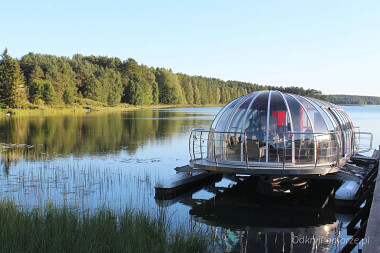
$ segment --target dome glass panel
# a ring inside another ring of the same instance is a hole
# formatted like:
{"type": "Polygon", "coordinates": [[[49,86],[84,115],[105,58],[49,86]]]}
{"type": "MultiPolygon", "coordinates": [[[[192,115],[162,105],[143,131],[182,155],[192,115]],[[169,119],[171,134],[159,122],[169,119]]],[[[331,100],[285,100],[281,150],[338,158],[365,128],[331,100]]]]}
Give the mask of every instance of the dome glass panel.
{"type": "MultiPolygon", "coordinates": [[[[207,155],[205,159],[216,167],[223,165],[244,166],[248,169],[252,166],[277,167],[285,169],[286,166],[308,166],[313,167],[321,166],[324,170],[315,170],[307,173],[314,174],[330,171],[332,164],[338,164],[339,158],[354,153],[354,126],[346,113],[341,109],[330,103],[313,98],[309,98],[297,95],[289,94],[278,91],[261,91],[248,94],[234,100],[221,109],[214,120],[208,132],[207,147],[207,155]]],[[[197,145],[202,145],[202,135],[194,137],[193,148],[197,145]]],[[[193,156],[197,155],[193,151],[193,156]]]]}

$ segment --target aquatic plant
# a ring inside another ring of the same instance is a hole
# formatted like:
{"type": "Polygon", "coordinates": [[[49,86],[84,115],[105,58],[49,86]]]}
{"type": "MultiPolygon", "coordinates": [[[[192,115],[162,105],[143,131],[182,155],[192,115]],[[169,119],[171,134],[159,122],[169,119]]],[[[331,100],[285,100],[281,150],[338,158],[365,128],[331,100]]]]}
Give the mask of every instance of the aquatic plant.
{"type": "Polygon", "coordinates": [[[68,207],[55,207],[51,204],[46,204],[45,209],[35,209],[31,211],[25,211],[18,209],[11,201],[1,201],[0,206],[0,252],[7,252],[207,252],[210,240],[210,236],[201,231],[186,231],[180,228],[174,230],[170,228],[170,220],[166,219],[166,213],[160,212],[156,215],[128,209],[119,214],[107,209],[103,209],[93,214],[86,212],[79,212],[68,207]]]}

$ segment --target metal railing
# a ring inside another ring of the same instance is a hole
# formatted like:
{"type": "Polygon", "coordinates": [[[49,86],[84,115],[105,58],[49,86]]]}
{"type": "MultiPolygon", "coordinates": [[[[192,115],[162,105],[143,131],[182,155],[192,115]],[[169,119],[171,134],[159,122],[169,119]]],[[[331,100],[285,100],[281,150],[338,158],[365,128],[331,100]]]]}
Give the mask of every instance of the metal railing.
{"type": "Polygon", "coordinates": [[[201,159],[206,159],[218,166],[219,163],[228,164],[243,165],[249,167],[258,163],[272,163],[281,164],[284,169],[288,166],[301,165],[303,164],[316,166],[338,164],[340,157],[340,136],[335,132],[318,133],[300,132],[282,132],[272,133],[269,138],[256,139],[250,132],[235,132],[213,131],[202,129],[193,129],[190,135],[189,144],[189,151],[191,159],[196,163],[201,159]]]}
{"type": "Polygon", "coordinates": [[[357,153],[366,152],[372,150],[373,144],[373,134],[369,132],[362,132],[361,133],[360,128],[356,128],[355,135],[355,140],[354,144],[356,154],[357,153]]]}

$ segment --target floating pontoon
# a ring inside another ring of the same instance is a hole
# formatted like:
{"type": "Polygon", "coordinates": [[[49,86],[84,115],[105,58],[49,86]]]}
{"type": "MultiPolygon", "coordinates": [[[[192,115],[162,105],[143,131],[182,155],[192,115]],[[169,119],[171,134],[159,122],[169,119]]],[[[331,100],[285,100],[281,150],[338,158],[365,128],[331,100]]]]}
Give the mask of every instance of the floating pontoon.
{"type": "Polygon", "coordinates": [[[337,172],[346,162],[349,158],[357,152],[360,138],[358,130],[355,134],[354,125],[344,110],[331,103],[313,98],[273,91],[259,91],[237,98],[222,108],[215,118],[209,130],[201,129],[192,129],[189,141],[189,150],[191,158],[189,165],[193,169],[198,169],[211,172],[257,175],[324,175],[337,172]]]}

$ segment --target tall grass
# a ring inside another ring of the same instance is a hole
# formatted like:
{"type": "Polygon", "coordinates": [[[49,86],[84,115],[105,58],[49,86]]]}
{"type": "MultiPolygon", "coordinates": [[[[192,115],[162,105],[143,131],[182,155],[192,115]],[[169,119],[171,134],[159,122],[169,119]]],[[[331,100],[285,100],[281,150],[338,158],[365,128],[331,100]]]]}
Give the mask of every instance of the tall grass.
{"type": "Polygon", "coordinates": [[[39,208],[29,212],[20,210],[11,202],[3,200],[0,204],[0,252],[7,252],[206,252],[208,248],[210,237],[201,232],[186,232],[182,228],[172,232],[165,214],[161,214],[152,216],[145,213],[128,210],[121,214],[117,214],[107,209],[102,210],[92,215],[72,210],[66,207],[56,208],[49,206],[43,211],[39,208]]]}

